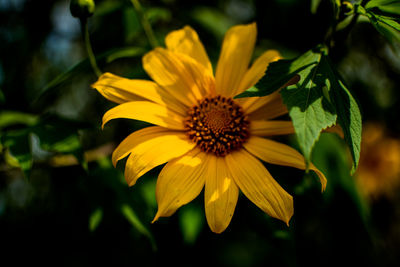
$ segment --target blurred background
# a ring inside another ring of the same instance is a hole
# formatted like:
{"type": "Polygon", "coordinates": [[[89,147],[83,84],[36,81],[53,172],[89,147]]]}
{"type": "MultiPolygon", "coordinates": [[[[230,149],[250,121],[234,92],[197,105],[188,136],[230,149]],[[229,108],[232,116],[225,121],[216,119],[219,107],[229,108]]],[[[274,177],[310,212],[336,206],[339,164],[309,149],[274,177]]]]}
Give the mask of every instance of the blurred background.
{"type": "MultiPolygon", "coordinates": [[[[328,180],[327,190],[322,195],[316,178],[299,170],[267,165],[273,176],[294,197],[295,213],[288,227],[283,223],[269,217],[244,197],[240,196],[231,224],[222,235],[212,234],[205,220],[202,195],[170,217],[151,224],[157,208],[154,193],[156,178],[162,166],[154,169],[139,180],[135,187],[129,188],[123,178],[124,162],[114,168],[111,163],[111,152],[124,137],[147,124],[128,120],[115,120],[101,130],[101,117],[113,105],[89,86],[98,79],[90,67],[79,20],[71,16],[68,0],[0,0],[0,266],[15,266],[22,264],[51,264],[55,266],[92,266],[103,264],[118,266],[146,266],[170,264],[177,266],[297,266],[351,264],[359,266],[398,266],[400,258],[400,122],[399,118],[400,50],[398,46],[389,44],[372,26],[361,18],[348,35],[338,39],[331,53],[331,58],[359,103],[363,117],[363,138],[360,165],[355,175],[350,176],[351,158],[343,139],[332,133],[323,133],[313,152],[313,163],[325,173],[328,180]]],[[[224,34],[230,26],[257,21],[258,35],[254,58],[267,49],[278,49],[285,58],[293,58],[322,42],[331,22],[332,12],[331,1],[292,0],[192,0],[141,0],[142,8],[152,27],[157,40],[162,46],[167,32],[189,25],[196,29],[214,65],[218,57],[224,34]]],[[[96,11],[88,21],[91,42],[101,70],[131,78],[149,79],[141,66],[141,58],[151,47],[141,24],[141,16],[129,0],[96,0],[96,11]]],[[[295,137],[280,139],[296,147],[295,137]]]]}

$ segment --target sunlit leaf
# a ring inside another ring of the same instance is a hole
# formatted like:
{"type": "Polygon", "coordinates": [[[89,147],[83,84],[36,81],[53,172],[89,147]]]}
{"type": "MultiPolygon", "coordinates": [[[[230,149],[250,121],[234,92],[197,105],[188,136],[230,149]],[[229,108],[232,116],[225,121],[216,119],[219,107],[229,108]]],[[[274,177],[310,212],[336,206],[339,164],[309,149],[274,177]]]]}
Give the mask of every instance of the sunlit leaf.
{"type": "Polygon", "coordinates": [[[291,60],[281,60],[274,62],[269,65],[265,75],[264,75],[256,85],[250,88],[246,91],[242,93],[234,98],[260,96],[265,96],[270,94],[274,92],[279,89],[292,79],[295,75],[301,72],[301,71],[309,69],[317,64],[320,58],[320,54],[311,50],[295,59],[291,60]]]}
{"type": "Polygon", "coordinates": [[[307,162],[309,162],[313,146],[318,139],[322,130],[334,125],[339,122],[343,129],[345,139],[350,148],[354,161],[353,172],[358,164],[360,150],[361,134],[361,117],[358,105],[329,61],[326,48],[319,46],[316,48],[308,51],[297,58],[292,60],[282,60],[272,63],[268,68],[264,77],[258,82],[256,86],[236,97],[251,96],[262,96],[270,94],[282,87],[297,74],[301,78],[297,84],[281,89],[282,99],[287,106],[293,123],[300,148],[307,162]]]}
{"type": "Polygon", "coordinates": [[[400,1],[396,0],[371,0],[370,2],[369,0],[365,6],[366,9],[375,10],[373,9],[378,10],[384,13],[392,14],[400,16],[400,1]]]}
{"type": "Polygon", "coordinates": [[[38,120],[38,116],[33,114],[26,113],[15,111],[3,111],[1,112],[0,113],[0,129],[13,125],[20,124],[27,125],[31,125],[35,124],[38,120]]]}
{"type": "Polygon", "coordinates": [[[302,77],[297,85],[282,89],[281,94],[284,102],[287,106],[292,120],[300,147],[307,162],[310,160],[312,148],[319,137],[321,131],[335,124],[337,119],[336,111],[332,105],[323,93],[324,87],[330,87],[331,84],[325,75],[325,70],[321,64],[321,60],[322,54],[318,52],[310,51],[305,54],[308,61],[304,61],[306,68],[297,73],[302,77]]]}
{"type": "Polygon", "coordinates": [[[396,42],[400,42],[400,1],[382,0],[377,0],[368,2],[368,3],[364,9],[362,6],[357,6],[357,12],[367,17],[373,26],[384,36],[389,40],[392,44],[396,42]]]}

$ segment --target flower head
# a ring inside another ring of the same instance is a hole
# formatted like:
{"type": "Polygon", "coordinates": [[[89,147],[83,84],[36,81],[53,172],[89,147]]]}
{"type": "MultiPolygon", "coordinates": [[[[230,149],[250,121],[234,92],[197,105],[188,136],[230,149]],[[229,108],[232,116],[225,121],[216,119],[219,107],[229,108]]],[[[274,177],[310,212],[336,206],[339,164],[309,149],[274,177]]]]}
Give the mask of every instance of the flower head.
{"type": "MultiPolygon", "coordinates": [[[[167,35],[165,42],[167,48],[156,48],[143,56],[143,67],[153,81],[127,79],[108,73],[104,74],[93,86],[105,97],[119,105],[106,112],[103,118],[103,125],[112,119],[125,118],[145,121],[156,125],[142,129],[131,134],[117,147],[112,156],[113,164],[126,157],[125,178],[130,186],[134,185],[139,177],[156,166],[166,163],[159,175],[156,187],[156,196],[158,208],[154,221],[161,217],[170,216],[180,207],[196,198],[204,188],[206,218],[211,230],[217,233],[224,231],[231,221],[240,191],[257,206],[272,217],[277,218],[288,224],[293,214],[293,198],[273,178],[259,159],[269,163],[302,169],[306,168],[302,155],[293,148],[264,137],[294,133],[291,121],[271,120],[288,113],[278,92],[264,97],[233,100],[234,96],[255,85],[264,74],[269,63],[280,58],[279,52],[272,50],[266,51],[249,66],[256,40],[256,23],[234,26],[226,33],[217,66],[214,74],[207,54],[195,31],[188,26],[167,35]]],[[[319,176],[323,190],[326,185],[325,176],[310,163],[310,168],[319,176]]]]}

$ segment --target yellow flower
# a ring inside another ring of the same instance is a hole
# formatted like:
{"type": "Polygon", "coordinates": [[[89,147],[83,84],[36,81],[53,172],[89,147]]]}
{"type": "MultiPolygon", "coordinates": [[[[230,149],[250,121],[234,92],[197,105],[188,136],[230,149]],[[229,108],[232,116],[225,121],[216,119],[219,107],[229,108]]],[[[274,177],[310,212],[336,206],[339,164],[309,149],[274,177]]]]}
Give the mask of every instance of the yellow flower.
{"type": "Polygon", "coordinates": [[[360,191],[368,198],[372,200],[382,196],[392,197],[400,185],[400,140],[390,136],[387,134],[385,129],[381,124],[368,122],[364,125],[359,166],[355,176],[360,191]]]}
{"type": "MultiPolygon", "coordinates": [[[[273,178],[259,159],[269,163],[305,169],[304,159],[301,154],[291,147],[263,137],[294,133],[291,121],[271,120],[287,113],[278,92],[265,97],[234,100],[231,98],[254,85],[264,74],[269,63],[280,58],[279,52],[272,50],[266,51],[249,66],[256,40],[256,23],[246,25],[238,25],[229,29],[224,38],[222,49],[214,76],[211,63],[206,52],[195,31],[188,26],[168,34],[165,40],[167,49],[157,48],[143,56],[143,68],[154,81],[126,79],[109,73],[104,74],[93,86],[106,98],[119,104],[104,114],[103,125],[112,119],[123,118],[145,121],[157,125],[142,129],[131,134],[117,147],[112,156],[113,164],[129,155],[125,168],[125,176],[127,183],[131,186],[135,184],[138,178],[156,166],[166,163],[158,177],[156,188],[156,197],[158,208],[154,221],[161,217],[170,216],[180,207],[196,198],[204,187],[205,209],[207,221],[212,231],[219,233],[225,230],[231,221],[238,198],[239,190],[258,207],[271,216],[288,223],[293,214],[293,198],[273,178]]],[[[323,174],[311,164],[310,169],[316,172],[324,189],[326,185],[326,180],[323,174]]]]}

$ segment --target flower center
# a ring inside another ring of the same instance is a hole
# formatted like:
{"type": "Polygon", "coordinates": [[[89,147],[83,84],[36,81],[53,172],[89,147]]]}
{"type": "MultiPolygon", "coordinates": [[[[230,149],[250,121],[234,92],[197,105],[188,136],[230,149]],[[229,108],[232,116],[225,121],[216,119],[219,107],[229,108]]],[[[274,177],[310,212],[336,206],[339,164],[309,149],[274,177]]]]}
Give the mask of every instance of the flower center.
{"type": "Polygon", "coordinates": [[[197,105],[188,110],[188,116],[184,122],[189,138],[197,144],[199,148],[206,152],[214,153],[217,156],[224,156],[232,151],[242,147],[242,144],[249,138],[249,130],[248,130],[250,122],[240,106],[234,102],[231,98],[227,98],[222,96],[217,96],[210,98],[206,97],[197,105]]]}

